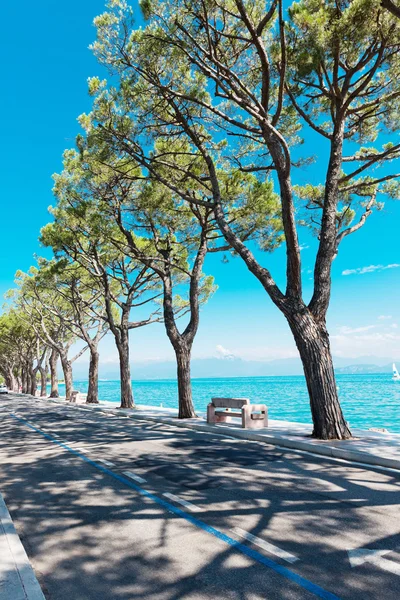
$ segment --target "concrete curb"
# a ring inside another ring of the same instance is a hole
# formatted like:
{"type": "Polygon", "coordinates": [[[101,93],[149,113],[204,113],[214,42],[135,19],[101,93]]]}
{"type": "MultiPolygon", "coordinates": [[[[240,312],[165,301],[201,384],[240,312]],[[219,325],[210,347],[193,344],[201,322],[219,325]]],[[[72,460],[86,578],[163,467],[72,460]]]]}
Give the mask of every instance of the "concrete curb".
{"type": "Polygon", "coordinates": [[[238,430],[224,427],[220,425],[209,425],[205,422],[185,421],[170,417],[152,416],[145,414],[132,413],[129,409],[115,409],[101,404],[92,406],[84,404],[68,404],[61,400],[55,399],[46,399],[48,401],[77,409],[107,412],[117,416],[123,415],[131,419],[161,423],[168,425],[227,436],[250,441],[260,442],[295,451],[309,453],[335,459],[343,460],[365,466],[373,466],[400,471],[400,460],[380,456],[358,451],[335,447],[326,442],[319,444],[297,439],[292,439],[278,435],[263,433],[263,434],[247,430],[238,430]]]}
{"type": "Polygon", "coordinates": [[[2,495],[0,493],[0,546],[1,550],[0,571],[0,600],[46,600],[21,541],[16,530],[2,495]]]}

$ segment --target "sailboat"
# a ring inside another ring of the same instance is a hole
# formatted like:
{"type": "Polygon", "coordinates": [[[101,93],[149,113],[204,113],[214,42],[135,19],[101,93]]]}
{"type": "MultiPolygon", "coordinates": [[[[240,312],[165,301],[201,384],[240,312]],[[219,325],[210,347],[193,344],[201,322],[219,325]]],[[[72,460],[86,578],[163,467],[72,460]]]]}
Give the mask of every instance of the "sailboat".
{"type": "Polygon", "coordinates": [[[393,381],[399,381],[400,383],[400,375],[396,367],[395,363],[393,363],[393,381]]]}

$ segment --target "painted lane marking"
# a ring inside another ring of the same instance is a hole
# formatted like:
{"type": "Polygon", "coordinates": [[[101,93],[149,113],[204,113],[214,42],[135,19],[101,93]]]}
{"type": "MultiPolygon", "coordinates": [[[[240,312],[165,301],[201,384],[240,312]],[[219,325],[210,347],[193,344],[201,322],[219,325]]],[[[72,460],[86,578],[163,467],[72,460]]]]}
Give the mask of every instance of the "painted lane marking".
{"type": "Polygon", "coordinates": [[[391,552],[391,550],[379,550],[373,549],[360,548],[348,551],[349,561],[352,568],[359,566],[365,563],[369,563],[393,574],[400,576],[400,564],[390,560],[383,558],[383,556],[391,552]]]}
{"type": "Polygon", "coordinates": [[[224,542],[228,545],[244,555],[263,565],[318,597],[324,600],[340,600],[339,597],[306,579],[300,575],[266,557],[257,551],[245,545],[197,518],[189,514],[172,504],[139,486],[132,481],[114,472],[68,446],[53,439],[52,436],[39,429],[22,418],[10,413],[12,417],[24,424],[47,439],[79,457],[85,462],[134,490],[142,496],[151,500],[168,511],[184,519],[199,529],[208,533],[217,539],[224,542]]]}
{"type": "Polygon", "coordinates": [[[163,493],[163,496],[179,504],[180,504],[192,512],[201,512],[202,510],[201,508],[171,493],[163,493]]]}
{"type": "Polygon", "coordinates": [[[146,481],[147,480],[137,475],[130,471],[124,471],[123,474],[139,483],[145,483],[146,481]]]}
{"type": "Polygon", "coordinates": [[[115,463],[109,461],[104,459],[99,459],[97,460],[106,466],[109,467],[114,467],[115,465],[115,463]]]}
{"type": "Polygon", "coordinates": [[[235,534],[247,540],[265,550],[269,553],[279,557],[289,563],[293,563],[299,560],[298,557],[285,551],[274,545],[262,539],[257,537],[246,531],[238,527],[231,529],[235,534]]]}

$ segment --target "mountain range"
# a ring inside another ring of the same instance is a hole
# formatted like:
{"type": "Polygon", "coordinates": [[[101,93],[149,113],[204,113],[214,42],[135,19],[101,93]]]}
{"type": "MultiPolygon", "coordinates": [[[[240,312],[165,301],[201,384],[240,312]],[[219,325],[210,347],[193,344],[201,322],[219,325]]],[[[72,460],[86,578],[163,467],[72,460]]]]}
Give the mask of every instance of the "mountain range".
{"type": "MultiPolygon", "coordinates": [[[[212,357],[192,360],[191,374],[193,378],[246,377],[281,376],[302,375],[303,371],[300,359],[296,357],[264,361],[245,360],[232,356],[227,358],[220,358],[212,357]]],[[[391,373],[393,359],[370,356],[352,358],[334,357],[335,371],[339,374],[391,373]]],[[[133,379],[147,380],[156,379],[173,379],[176,375],[176,363],[172,361],[156,361],[138,362],[131,365],[133,379]]],[[[119,379],[118,364],[114,363],[100,364],[100,378],[119,379]]],[[[75,377],[87,378],[87,361],[80,361],[74,364],[74,371],[75,377]]],[[[400,367],[400,358],[397,361],[400,367]]]]}

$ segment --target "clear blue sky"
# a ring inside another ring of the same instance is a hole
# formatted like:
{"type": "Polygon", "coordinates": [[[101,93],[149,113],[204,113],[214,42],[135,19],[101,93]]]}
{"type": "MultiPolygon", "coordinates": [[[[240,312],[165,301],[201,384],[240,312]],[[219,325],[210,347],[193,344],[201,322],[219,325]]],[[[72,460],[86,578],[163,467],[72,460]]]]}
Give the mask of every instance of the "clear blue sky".
{"type": "MultiPolygon", "coordinates": [[[[23,0],[18,3],[6,2],[2,8],[2,29],[0,39],[2,62],[2,93],[0,97],[1,132],[1,213],[0,294],[11,288],[16,269],[27,270],[32,263],[34,253],[43,253],[37,241],[39,230],[48,220],[47,207],[53,202],[51,174],[61,169],[61,156],[64,149],[72,146],[79,127],[76,118],[80,113],[90,110],[90,100],[87,95],[87,76],[105,75],[88,48],[94,37],[93,18],[105,10],[102,0],[39,1],[34,3],[23,0]]],[[[333,268],[334,285],[329,324],[334,354],[345,356],[370,355],[400,357],[400,267],[380,268],[343,275],[343,271],[375,266],[400,265],[399,227],[400,223],[400,202],[389,202],[381,213],[372,216],[363,230],[345,241],[333,268]]],[[[212,356],[225,350],[242,357],[261,360],[295,355],[295,348],[285,322],[252,275],[248,273],[239,258],[222,265],[220,257],[212,255],[207,262],[207,270],[215,275],[219,290],[202,313],[202,322],[194,350],[194,356],[212,356]]],[[[132,355],[134,359],[173,357],[161,325],[137,331],[132,341],[132,355]]],[[[309,271],[313,266],[315,241],[302,231],[304,283],[309,293],[311,284],[309,271]]],[[[284,272],[284,251],[262,258],[280,283],[284,272]]],[[[115,360],[115,352],[110,339],[103,344],[103,360],[115,360]]],[[[301,173],[302,182],[318,180],[318,166],[301,173]]],[[[315,145],[313,153],[323,153],[323,148],[315,145]]]]}

